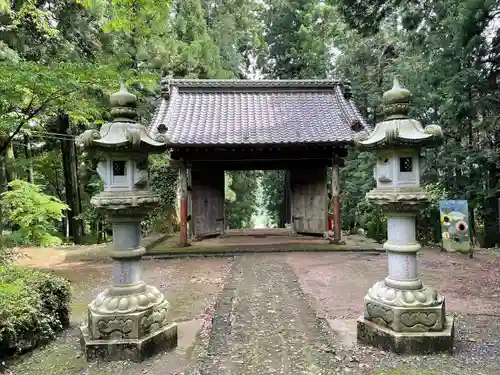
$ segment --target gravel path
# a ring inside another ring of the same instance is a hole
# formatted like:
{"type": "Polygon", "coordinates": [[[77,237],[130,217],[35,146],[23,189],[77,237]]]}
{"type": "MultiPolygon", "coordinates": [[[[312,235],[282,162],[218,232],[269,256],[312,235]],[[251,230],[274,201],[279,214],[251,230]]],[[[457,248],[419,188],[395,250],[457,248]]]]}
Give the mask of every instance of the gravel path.
{"type": "Polygon", "coordinates": [[[321,322],[317,320],[314,312],[304,297],[294,274],[283,257],[268,255],[251,255],[237,258],[213,316],[213,326],[206,354],[199,364],[197,369],[190,371],[194,374],[213,375],[237,374],[242,375],[283,374],[310,375],[332,374],[337,365],[335,358],[330,349],[321,322]]]}
{"type": "Polygon", "coordinates": [[[212,316],[212,328],[196,346],[197,355],[185,375],[321,374],[386,375],[494,375],[500,374],[500,320],[493,300],[498,291],[498,282],[490,275],[498,274],[499,260],[485,256],[475,261],[426,252],[423,256],[424,279],[451,295],[450,311],[457,316],[455,350],[453,355],[402,356],[356,343],[356,318],[361,315],[363,298],[370,285],[386,273],[386,257],[363,254],[291,254],[287,255],[257,254],[237,257],[212,316]],[[448,276],[438,272],[444,263],[453,265],[448,276]],[[464,284],[467,285],[467,297],[458,298],[459,291],[464,294],[464,284]]]}

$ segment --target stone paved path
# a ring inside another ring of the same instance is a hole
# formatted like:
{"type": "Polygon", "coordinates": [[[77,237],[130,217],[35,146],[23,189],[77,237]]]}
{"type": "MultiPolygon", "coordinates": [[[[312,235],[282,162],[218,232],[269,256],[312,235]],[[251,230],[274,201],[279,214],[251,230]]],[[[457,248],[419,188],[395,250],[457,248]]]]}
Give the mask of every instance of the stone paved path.
{"type": "Polygon", "coordinates": [[[287,374],[302,375],[312,374],[317,375],[333,373],[338,365],[327,341],[323,325],[305,299],[294,273],[286,262],[285,257],[269,255],[247,255],[236,259],[225,287],[214,314],[213,327],[205,357],[198,364],[198,369],[190,373],[205,375],[237,375],[287,374]]]}

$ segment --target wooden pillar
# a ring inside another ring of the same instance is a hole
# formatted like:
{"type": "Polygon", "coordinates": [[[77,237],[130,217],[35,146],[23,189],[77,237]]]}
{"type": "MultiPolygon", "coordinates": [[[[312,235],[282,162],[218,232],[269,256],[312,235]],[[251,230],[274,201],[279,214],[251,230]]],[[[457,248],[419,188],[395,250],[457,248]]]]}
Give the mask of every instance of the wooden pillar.
{"type": "Polygon", "coordinates": [[[332,206],[333,222],[334,240],[336,242],[341,242],[341,231],[340,208],[340,186],[339,165],[340,163],[338,158],[334,156],[332,166],[332,206]]]}
{"type": "Polygon", "coordinates": [[[187,173],[187,169],[185,163],[181,162],[179,166],[179,172],[180,210],[180,240],[179,244],[182,248],[188,246],[188,202],[187,173]]]}
{"type": "Polygon", "coordinates": [[[189,219],[188,220],[188,236],[189,240],[193,240],[194,232],[193,210],[192,188],[191,166],[192,165],[187,165],[187,180],[188,192],[187,194],[188,198],[188,210],[187,214],[189,219]]]}

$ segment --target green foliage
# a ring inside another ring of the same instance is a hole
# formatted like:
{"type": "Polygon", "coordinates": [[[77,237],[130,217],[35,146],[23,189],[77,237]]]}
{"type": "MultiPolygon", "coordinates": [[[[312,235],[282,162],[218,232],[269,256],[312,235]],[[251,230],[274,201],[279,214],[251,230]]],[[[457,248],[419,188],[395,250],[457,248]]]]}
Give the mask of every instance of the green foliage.
{"type": "Polygon", "coordinates": [[[0,237],[0,266],[4,265],[9,264],[15,259],[18,254],[16,251],[12,249],[13,245],[13,241],[11,239],[11,235],[8,234],[4,232],[0,237]]]}
{"type": "MultiPolygon", "coordinates": [[[[375,159],[373,153],[363,152],[353,149],[349,153],[345,159],[345,166],[340,170],[341,190],[341,223],[342,229],[354,232],[356,227],[360,226],[366,230],[371,221],[367,216],[361,219],[358,215],[363,213],[363,208],[372,208],[364,203],[366,193],[375,186],[375,182],[373,176],[374,161],[375,159]],[[360,221],[364,222],[361,225],[360,221]]],[[[369,234],[374,233],[378,236],[379,230],[368,230],[369,234]]],[[[376,222],[375,227],[380,223],[376,222]]]]}
{"type": "Polygon", "coordinates": [[[272,222],[278,224],[283,215],[284,195],[284,179],[285,171],[271,170],[269,171],[263,171],[261,182],[264,207],[272,222]]]}
{"type": "Polygon", "coordinates": [[[271,78],[290,79],[299,79],[326,78],[330,67],[331,51],[330,46],[331,38],[336,26],[334,8],[326,3],[313,0],[275,1],[267,1],[267,8],[264,16],[265,28],[264,33],[268,51],[258,60],[265,74],[271,78]]]}
{"type": "Polygon", "coordinates": [[[56,196],[60,199],[64,199],[64,183],[61,153],[59,149],[54,149],[43,152],[37,155],[32,158],[33,168],[35,173],[34,178],[35,183],[43,184],[45,192],[51,195],[56,196]]]}
{"type": "Polygon", "coordinates": [[[224,174],[225,194],[225,201],[228,202],[232,203],[236,201],[237,197],[236,198],[236,193],[231,189],[232,181],[232,176],[229,172],[224,174]]]}
{"type": "Polygon", "coordinates": [[[24,238],[30,243],[43,246],[53,245],[62,243],[60,239],[52,234],[55,232],[55,222],[60,221],[64,216],[62,212],[69,207],[58,199],[54,197],[42,193],[41,187],[21,180],[15,180],[9,183],[9,191],[2,193],[2,200],[1,201],[2,209],[11,222],[19,226],[19,231],[24,238]]]}
{"type": "MultiPolygon", "coordinates": [[[[18,231],[15,231],[11,232],[4,232],[3,237],[3,245],[6,249],[15,247],[32,245],[32,243],[29,238],[26,237],[22,232],[18,231]]],[[[1,264],[5,263],[0,261],[0,265],[1,264]]]]}
{"type": "MultiPolygon", "coordinates": [[[[442,147],[425,151],[426,166],[422,180],[423,185],[436,184],[449,193],[447,199],[467,199],[471,208],[471,228],[483,241],[483,246],[492,246],[500,241],[498,234],[498,207],[497,200],[500,196],[500,177],[498,145],[500,130],[498,119],[500,115],[495,104],[499,98],[498,72],[500,67],[499,30],[494,21],[498,8],[497,2],[467,1],[449,0],[422,4],[417,2],[385,1],[382,7],[379,0],[361,2],[357,1],[344,0],[337,2],[347,24],[346,32],[335,36],[336,46],[342,51],[334,62],[336,75],[351,80],[355,99],[372,124],[381,117],[378,112],[381,93],[389,88],[392,74],[398,74],[403,84],[412,91],[414,99],[411,115],[426,125],[435,122],[442,126],[446,139],[442,147]]],[[[428,220],[434,221],[431,208],[421,214],[418,225],[421,239],[432,240],[436,235],[433,224],[428,227],[428,220]]]]}
{"type": "Polygon", "coordinates": [[[176,3],[175,14],[174,30],[178,40],[177,53],[179,57],[173,75],[180,77],[205,78],[228,78],[232,76],[232,73],[223,69],[220,55],[218,47],[209,32],[201,2],[201,0],[181,0],[176,3]]]}
{"type": "MultiPolygon", "coordinates": [[[[32,123],[42,132],[49,130],[54,117],[63,112],[70,116],[72,128],[88,128],[104,121],[109,112],[106,102],[107,95],[116,89],[119,75],[129,79],[129,86],[139,97],[141,120],[148,121],[156,100],[159,75],[204,78],[252,77],[261,73],[268,78],[325,78],[331,75],[351,81],[354,99],[371,126],[381,119],[380,102],[382,93],[389,88],[393,74],[399,74],[401,82],[414,94],[412,115],[424,124],[437,123],[443,127],[447,142],[440,148],[424,151],[427,162],[421,185],[441,186],[448,198],[467,199],[471,208],[471,229],[486,246],[498,244],[498,199],[500,195],[500,114],[499,110],[500,33],[495,21],[498,15],[498,2],[446,0],[422,3],[413,1],[349,0],[327,1],[301,0],[175,0],[160,2],[149,0],[81,0],[77,2],[25,1],[0,3],[2,22],[0,39],[0,135],[12,137],[32,123]]],[[[362,222],[374,228],[380,224],[372,223],[373,208],[363,204],[365,192],[373,186],[370,155],[352,150],[341,173],[342,227],[353,231],[362,222]]],[[[64,191],[56,140],[45,140],[33,161],[36,182],[44,181],[44,193],[64,197],[64,191]]],[[[271,171],[263,174],[264,204],[275,221],[285,214],[283,176],[271,171]]],[[[89,205],[89,197],[96,192],[95,173],[86,157],[78,159],[88,166],[81,168],[82,204],[87,228],[93,231],[100,218],[89,205]]],[[[160,174],[170,170],[159,168],[152,172],[154,188],[165,196],[163,209],[155,212],[156,222],[175,223],[173,204],[169,197],[173,174],[164,181],[169,188],[162,187],[160,174]]],[[[436,236],[433,227],[424,225],[434,220],[435,211],[432,207],[420,214],[419,225],[420,238],[431,240],[436,236]]],[[[16,150],[15,161],[9,160],[8,170],[24,179],[25,157],[16,150]]],[[[234,212],[246,217],[251,205],[235,196],[227,196],[234,212]]],[[[0,151],[5,151],[8,144],[1,142],[0,151]]],[[[23,242],[13,234],[12,242],[23,242]]],[[[378,230],[368,230],[378,236],[378,230]]]]}
{"type": "MultiPolygon", "coordinates": [[[[9,141],[24,127],[29,123],[41,125],[49,118],[65,112],[74,122],[88,125],[95,118],[99,117],[103,109],[103,89],[116,87],[117,78],[115,73],[103,64],[98,72],[92,64],[77,62],[59,62],[47,64],[42,64],[35,62],[22,61],[17,63],[7,62],[0,62],[0,69],[2,73],[0,77],[0,134],[10,134],[9,141]]],[[[0,151],[5,150],[8,144],[2,144],[0,151]]]]}
{"type": "Polygon", "coordinates": [[[356,216],[359,226],[360,227],[366,230],[366,236],[375,240],[381,244],[387,237],[387,220],[380,207],[376,205],[370,203],[365,199],[360,200],[356,207],[356,216]]]}
{"type": "Polygon", "coordinates": [[[441,243],[441,227],[439,205],[439,200],[445,200],[449,198],[449,194],[440,182],[430,183],[425,186],[425,189],[428,195],[430,202],[428,206],[420,211],[417,224],[417,234],[419,241],[425,244],[430,243],[441,243]]]}
{"type": "Polygon", "coordinates": [[[264,10],[264,4],[257,0],[204,0],[204,8],[209,32],[219,49],[222,67],[226,72],[231,72],[233,76],[243,78],[252,73],[252,57],[262,54],[264,45],[263,36],[263,24],[260,20],[260,16],[264,10]]]}
{"type": "Polygon", "coordinates": [[[232,171],[230,172],[226,172],[229,176],[228,181],[231,184],[228,186],[229,190],[233,192],[235,196],[235,200],[226,200],[225,207],[226,227],[232,228],[253,228],[252,217],[256,209],[257,198],[256,193],[259,185],[258,182],[261,171],[232,171]]]}
{"type": "Polygon", "coordinates": [[[176,212],[176,204],[178,181],[178,170],[173,169],[169,166],[169,162],[165,155],[156,155],[150,157],[150,182],[153,191],[161,197],[161,205],[153,211],[148,217],[150,229],[160,233],[165,233],[172,232],[178,229],[178,220],[176,212]]]}
{"type": "Polygon", "coordinates": [[[11,266],[1,266],[0,271],[0,353],[8,355],[33,349],[37,344],[54,338],[56,333],[69,325],[70,286],[68,281],[57,276],[30,269],[24,269],[11,266]]]}

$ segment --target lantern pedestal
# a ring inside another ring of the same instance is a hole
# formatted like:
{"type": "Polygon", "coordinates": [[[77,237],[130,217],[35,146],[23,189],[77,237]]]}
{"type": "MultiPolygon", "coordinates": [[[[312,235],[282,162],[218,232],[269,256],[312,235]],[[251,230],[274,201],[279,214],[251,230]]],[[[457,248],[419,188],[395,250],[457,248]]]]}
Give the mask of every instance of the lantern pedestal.
{"type": "Polygon", "coordinates": [[[111,286],[99,294],[89,305],[87,325],[81,327],[81,344],[88,361],[99,359],[108,360],[128,360],[139,362],[160,351],[173,348],[177,343],[177,325],[169,322],[169,303],[158,289],[143,282],[140,262],[145,250],[140,244],[141,236],[141,219],[158,203],[159,198],[151,193],[116,195],[104,192],[92,198],[91,202],[99,209],[108,212],[108,219],[113,225],[113,247],[110,255],[113,260],[113,281],[111,286]]]}
{"type": "Polygon", "coordinates": [[[447,317],[444,331],[434,332],[396,332],[384,326],[377,324],[373,321],[368,320],[361,316],[357,322],[357,333],[358,341],[373,346],[389,351],[400,354],[408,353],[415,354],[426,354],[446,351],[451,352],[453,348],[454,326],[454,321],[453,317],[447,317]]]}
{"type": "MultiPolygon", "coordinates": [[[[90,335],[86,327],[82,327],[81,343],[86,355],[87,361],[102,360],[108,361],[123,360],[129,360],[135,362],[140,362],[147,358],[164,350],[175,348],[177,344],[177,325],[172,324],[154,332],[154,333],[139,339],[101,340],[93,340],[90,335]]],[[[122,317],[126,319],[129,317],[122,317]]]]}
{"type": "Polygon", "coordinates": [[[367,197],[371,202],[381,206],[387,217],[388,240],[384,244],[388,257],[389,275],[382,281],[377,282],[368,292],[364,299],[364,315],[358,319],[358,341],[398,353],[418,353],[422,354],[440,351],[453,351],[454,317],[446,317],[445,300],[434,288],[424,285],[418,277],[417,253],[421,246],[416,240],[416,213],[426,204],[428,199],[424,191],[417,187],[409,191],[402,189],[385,189],[377,188],[368,193],[367,197]]]}

